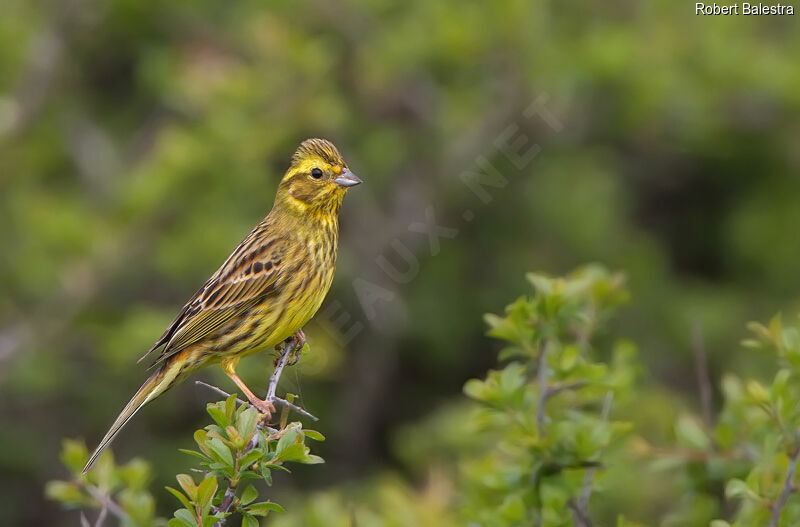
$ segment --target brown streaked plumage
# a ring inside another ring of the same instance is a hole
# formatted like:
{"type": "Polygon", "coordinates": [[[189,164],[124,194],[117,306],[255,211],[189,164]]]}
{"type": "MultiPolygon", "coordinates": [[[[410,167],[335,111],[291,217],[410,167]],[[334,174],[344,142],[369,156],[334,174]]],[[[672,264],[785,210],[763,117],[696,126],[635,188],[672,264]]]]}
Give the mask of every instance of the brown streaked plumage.
{"type": "Polygon", "coordinates": [[[132,398],[110,428],[85,467],[86,472],[124,426],[140,408],[183,380],[191,373],[209,364],[220,362],[225,371],[256,407],[269,416],[270,405],[255,397],[234,372],[240,358],[274,346],[297,333],[319,308],[332,282],[335,266],[338,237],[338,212],[347,188],[361,182],[348,168],[333,144],[323,139],[310,139],[303,142],[292,157],[290,166],[280,183],[272,210],[239,245],[221,266],[186,304],[155,344],[141,360],[161,347],[161,351],[151,368],[158,368],[132,398]]]}

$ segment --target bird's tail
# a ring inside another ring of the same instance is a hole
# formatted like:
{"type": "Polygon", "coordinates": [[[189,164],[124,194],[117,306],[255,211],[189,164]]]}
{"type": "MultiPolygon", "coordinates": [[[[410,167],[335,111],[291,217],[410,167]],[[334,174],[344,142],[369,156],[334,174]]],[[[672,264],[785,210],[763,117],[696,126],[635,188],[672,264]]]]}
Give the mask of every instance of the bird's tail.
{"type": "Polygon", "coordinates": [[[83,470],[84,474],[89,470],[103,452],[115,438],[121,430],[128,422],[141,408],[177,383],[184,365],[182,361],[172,361],[165,364],[150,376],[126,405],[91,456],[83,470]]]}

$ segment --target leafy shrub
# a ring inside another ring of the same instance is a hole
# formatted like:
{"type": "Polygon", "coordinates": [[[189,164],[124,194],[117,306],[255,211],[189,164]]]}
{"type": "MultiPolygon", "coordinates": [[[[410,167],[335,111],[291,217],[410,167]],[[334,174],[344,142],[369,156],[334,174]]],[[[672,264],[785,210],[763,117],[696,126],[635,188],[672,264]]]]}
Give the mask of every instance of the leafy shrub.
{"type": "MultiPolygon", "coordinates": [[[[183,505],[169,521],[169,527],[186,527],[220,525],[234,513],[242,516],[242,526],[253,527],[258,525],[258,517],[267,516],[271,511],[283,512],[283,507],[270,501],[257,501],[260,491],[250,480],[261,480],[271,486],[273,470],[288,470],[286,464],[291,462],[309,464],[323,463],[323,459],[311,453],[304,439],[325,440],[320,432],[304,429],[299,422],[287,423],[288,412],[284,409],[278,430],[263,426],[255,409],[243,404],[237,407],[236,397],[232,395],[225,400],[207,405],[207,411],[214,422],[193,434],[198,450],[181,450],[197,459],[195,470],[204,476],[198,483],[190,474],[180,474],[176,476],[180,489],[167,488],[183,505]]],[[[135,460],[123,466],[115,466],[111,452],[103,454],[97,464],[85,476],[80,473],[89,455],[84,444],[66,440],[61,460],[71,469],[73,478],[69,481],[54,481],[47,484],[46,495],[68,506],[100,510],[100,520],[112,509],[122,525],[145,526],[167,522],[153,517],[154,503],[152,495],[145,490],[150,468],[146,462],[135,460]]]]}
{"type": "MultiPolygon", "coordinates": [[[[599,501],[590,497],[619,494],[618,481],[606,480],[607,468],[636,467],[642,459],[648,460],[646,476],[682,488],[685,498],[671,505],[661,518],[646,520],[665,526],[788,527],[800,524],[800,507],[795,480],[800,456],[800,329],[774,317],[768,324],[750,323],[751,337],[742,343],[748,349],[773,356],[779,367],[769,383],[727,374],[721,379],[722,409],[715,417],[709,404],[702,418],[676,405],[671,438],[659,447],[629,433],[634,424],[615,418],[615,403],[634,404],[643,392],[633,390],[639,367],[634,344],[602,334],[616,308],[629,299],[621,275],[591,265],[562,278],[528,274],[534,292],[509,304],[503,315],[487,314],[488,335],[505,343],[498,355],[503,367],[464,384],[465,400],[436,411],[398,435],[397,456],[408,464],[415,485],[394,474],[375,475],[362,485],[346,485],[309,495],[272,523],[280,527],[350,526],[391,527],[403,525],[508,527],[521,525],[590,527],[599,501]]],[[[167,488],[182,504],[169,521],[154,516],[155,500],[146,489],[151,468],[140,459],[118,467],[107,452],[86,476],[79,473],[89,454],[81,443],[65,440],[61,459],[74,475],[70,481],[50,481],[45,493],[70,508],[98,509],[98,523],[112,515],[124,526],[165,525],[183,527],[220,525],[237,514],[245,527],[255,527],[264,516],[283,507],[259,498],[258,479],[270,486],[274,470],[287,470],[286,463],[321,463],[322,459],[312,454],[304,439],[323,440],[322,435],[288,419],[288,410],[284,409],[277,430],[261,425],[257,411],[231,398],[206,406],[213,423],[194,433],[197,450],[183,450],[196,459],[201,481],[185,473],[177,476],[178,488],[167,488]]],[[[637,526],[619,512],[615,510],[617,527],[637,526]]]]}

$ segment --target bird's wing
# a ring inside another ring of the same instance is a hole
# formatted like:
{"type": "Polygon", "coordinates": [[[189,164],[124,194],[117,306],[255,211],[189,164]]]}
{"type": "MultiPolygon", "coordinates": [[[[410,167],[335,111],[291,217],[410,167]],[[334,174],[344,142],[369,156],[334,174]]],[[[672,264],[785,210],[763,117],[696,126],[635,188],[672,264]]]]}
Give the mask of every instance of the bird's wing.
{"type": "Polygon", "coordinates": [[[265,297],[276,294],[280,285],[278,280],[289,262],[293,260],[286,252],[292,249],[286,238],[269,235],[269,225],[261,224],[243,241],[220,268],[189,301],[161,337],[142,359],[163,345],[164,349],[151,367],[156,365],[189,346],[214,333],[227,322],[242,314],[265,297]]]}

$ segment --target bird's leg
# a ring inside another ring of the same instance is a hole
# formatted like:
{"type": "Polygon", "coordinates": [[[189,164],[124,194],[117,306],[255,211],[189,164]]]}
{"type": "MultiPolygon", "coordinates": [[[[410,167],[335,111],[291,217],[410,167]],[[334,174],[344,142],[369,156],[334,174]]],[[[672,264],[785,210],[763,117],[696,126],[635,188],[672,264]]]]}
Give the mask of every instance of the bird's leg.
{"type": "Polygon", "coordinates": [[[245,384],[238,376],[235,371],[236,364],[238,363],[238,358],[235,359],[223,361],[221,365],[223,370],[239,388],[248,399],[251,404],[260,412],[265,415],[265,420],[269,420],[275,409],[274,405],[270,401],[259,399],[245,384]]]}
{"type": "Polygon", "coordinates": [[[302,329],[299,330],[289,337],[282,343],[274,347],[276,350],[281,351],[284,346],[294,342],[294,345],[291,358],[287,365],[291,366],[296,364],[299,360],[302,350],[306,343],[306,337],[302,329]]]}

